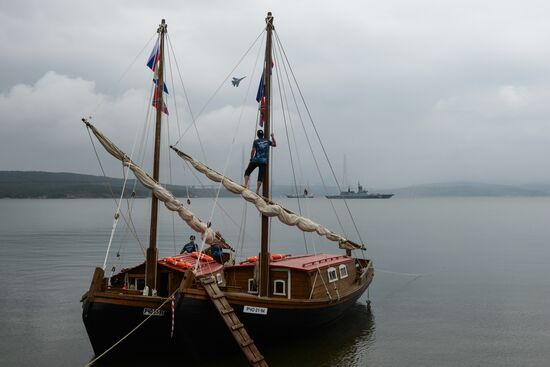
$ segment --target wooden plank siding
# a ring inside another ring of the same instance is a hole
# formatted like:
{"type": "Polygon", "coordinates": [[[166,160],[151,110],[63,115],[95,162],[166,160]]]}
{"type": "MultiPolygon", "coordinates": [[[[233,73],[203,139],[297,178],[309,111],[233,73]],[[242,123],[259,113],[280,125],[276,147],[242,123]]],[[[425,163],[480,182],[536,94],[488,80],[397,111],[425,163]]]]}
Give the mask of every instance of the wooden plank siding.
{"type": "Polygon", "coordinates": [[[254,266],[249,267],[229,268],[225,270],[226,283],[228,287],[239,289],[242,292],[248,292],[248,280],[254,277],[254,266]]]}
{"type": "MultiPolygon", "coordinates": [[[[338,264],[333,266],[336,270],[338,280],[334,282],[329,282],[328,273],[328,267],[319,268],[319,271],[310,272],[310,278],[311,284],[314,288],[312,296],[313,299],[328,297],[327,293],[334,299],[338,299],[340,295],[346,294],[348,292],[352,289],[356,279],[356,270],[354,262],[350,261],[345,263],[348,275],[346,278],[341,279],[340,275],[339,266],[342,264],[338,264]]],[[[309,293],[307,297],[309,298],[309,293]]]]}
{"type": "MultiPolygon", "coordinates": [[[[353,261],[348,261],[343,263],[346,267],[348,276],[342,279],[339,267],[342,263],[333,265],[336,270],[338,280],[330,284],[328,276],[328,266],[320,267],[318,271],[303,271],[294,269],[271,267],[270,271],[269,292],[270,297],[284,298],[288,296],[288,289],[290,289],[292,299],[310,299],[311,287],[315,286],[312,295],[312,299],[328,298],[327,291],[331,298],[338,299],[340,295],[346,294],[353,288],[356,278],[356,269],[353,261]],[[286,296],[276,295],[274,293],[275,280],[284,280],[286,296]],[[290,282],[288,279],[288,270],[291,270],[290,282]]],[[[226,269],[226,281],[228,287],[239,289],[244,292],[248,292],[248,280],[254,277],[254,266],[226,269]]]]}
{"type": "Polygon", "coordinates": [[[307,272],[301,271],[292,270],[291,279],[291,299],[305,299],[309,298],[309,294],[311,289],[311,283],[309,275],[307,272]]]}

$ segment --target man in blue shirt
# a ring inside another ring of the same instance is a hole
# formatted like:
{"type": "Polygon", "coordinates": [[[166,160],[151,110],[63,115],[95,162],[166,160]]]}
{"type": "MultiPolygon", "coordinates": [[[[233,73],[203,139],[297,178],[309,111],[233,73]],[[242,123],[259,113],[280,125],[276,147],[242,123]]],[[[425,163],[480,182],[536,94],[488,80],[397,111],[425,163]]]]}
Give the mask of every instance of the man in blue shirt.
{"type": "Polygon", "coordinates": [[[215,261],[221,264],[223,264],[223,251],[221,247],[218,243],[212,243],[210,249],[211,247],[211,254],[215,261]]]}
{"type": "Polygon", "coordinates": [[[197,245],[194,241],[196,236],[192,235],[190,237],[190,242],[189,242],[186,244],[185,244],[180,253],[181,254],[194,252],[198,250],[198,246],[197,245]]]}
{"type": "Polygon", "coordinates": [[[245,179],[244,186],[248,188],[249,179],[252,172],[257,167],[259,168],[256,193],[259,194],[259,190],[262,184],[263,179],[264,175],[265,169],[267,165],[269,157],[269,146],[277,147],[273,132],[271,135],[272,140],[265,139],[263,130],[258,130],[257,133],[258,139],[254,140],[253,145],[251,152],[251,157],[249,165],[245,171],[244,178],[245,179]]]}

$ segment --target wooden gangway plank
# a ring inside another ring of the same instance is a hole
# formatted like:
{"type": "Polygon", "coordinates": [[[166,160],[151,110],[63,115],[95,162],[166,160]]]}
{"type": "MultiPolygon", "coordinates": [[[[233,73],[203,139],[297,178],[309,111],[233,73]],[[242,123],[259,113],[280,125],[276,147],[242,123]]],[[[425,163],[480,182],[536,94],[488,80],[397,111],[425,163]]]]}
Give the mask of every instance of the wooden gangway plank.
{"type": "Polygon", "coordinates": [[[240,321],[227,300],[223,291],[221,291],[216,282],[212,277],[201,277],[200,281],[205,290],[222,318],[251,365],[256,367],[269,367],[263,356],[259,351],[254,342],[248,334],[244,326],[240,321]]]}

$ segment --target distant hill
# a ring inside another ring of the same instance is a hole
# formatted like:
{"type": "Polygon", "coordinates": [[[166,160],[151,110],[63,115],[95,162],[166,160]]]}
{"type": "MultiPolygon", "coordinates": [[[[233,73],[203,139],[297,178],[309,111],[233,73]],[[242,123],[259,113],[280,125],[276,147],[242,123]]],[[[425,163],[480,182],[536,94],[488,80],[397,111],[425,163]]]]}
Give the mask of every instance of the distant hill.
{"type": "Polygon", "coordinates": [[[550,196],[550,184],[534,184],[513,186],[511,185],[491,184],[467,182],[454,182],[452,183],[441,183],[417,185],[390,190],[398,197],[456,197],[507,196],[550,196]]]}
{"type": "MultiPolygon", "coordinates": [[[[113,194],[120,197],[123,184],[123,180],[119,178],[107,178],[100,176],[70,173],[59,173],[35,171],[0,171],[0,198],[111,198],[113,194]]],[[[490,184],[466,182],[454,182],[417,185],[402,188],[388,189],[375,189],[367,188],[371,192],[394,193],[396,197],[469,197],[492,196],[550,196],[550,184],[542,183],[527,184],[514,186],[510,185],[490,184]]],[[[216,187],[203,187],[172,185],[165,186],[177,197],[187,197],[188,193],[190,197],[213,197],[216,193],[216,187]]],[[[280,197],[295,191],[294,186],[278,184],[272,187],[273,197],[280,197]]],[[[135,196],[140,197],[149,197],[151,192],[138,182],[135,188],[135,196]]],[[[317,197],[324,197],[324,190],[322,186],[312,185],[308,190],[317,197]]],[[[126,185],[129,196],[136,180],[130,179],[126,185]]],[[[224,189],[220,192],[220,196],[235,196],[224,189]]],[[[329,192],[334,193],[338,192],[336,187],[328,187],[329,192]]],[[[251,188],[255,188],[255,182],[251,182],[251,188]]]]}
{"type": "MultiPolygon", "coordinates": [[[[0,198],[111,198],[113,194],[120,197],[123,185],[123,179],[71,173],[59,173],[35,171],[0,171],[0,198]]],[[[189,197],[210,197],[215,195],[216,190],[212,188],[199,188],[192,186],[167,185],[166,187],[177,197],[187,197],[189,191],[189,197]]],[[[151,192],[138,182],[135,188],[135,196],[140,197],[149,197],[151,192]]],[[[134,185],[135,180],[129,180],[126,186],[129,196],[134,185]]],[[[232,195],[227,191],[222,189],[221,196],[232,195]]]]}

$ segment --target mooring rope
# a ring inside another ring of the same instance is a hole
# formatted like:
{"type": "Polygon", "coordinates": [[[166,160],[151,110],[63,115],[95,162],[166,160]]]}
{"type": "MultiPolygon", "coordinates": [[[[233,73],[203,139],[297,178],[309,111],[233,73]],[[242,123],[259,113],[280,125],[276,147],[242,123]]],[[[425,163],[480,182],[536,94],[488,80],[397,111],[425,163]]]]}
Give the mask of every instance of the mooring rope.
{"type": "Polygon", "coordinates": [[[114,344],[100,355],[95,358],[83,367],[87,367],[91,366],[97,361],[108,353],[119,344],[123,341],[129,336],[137,330],[147,321],[153,316],[155,315],[157,311],[161,309],[168,301],[172,300],[174,296],[177,292],[177,291],[178,290],[174,291],[170,297],[166,298],[166,300],[154,311],[146,318],[133,329],[114,344]]]}

